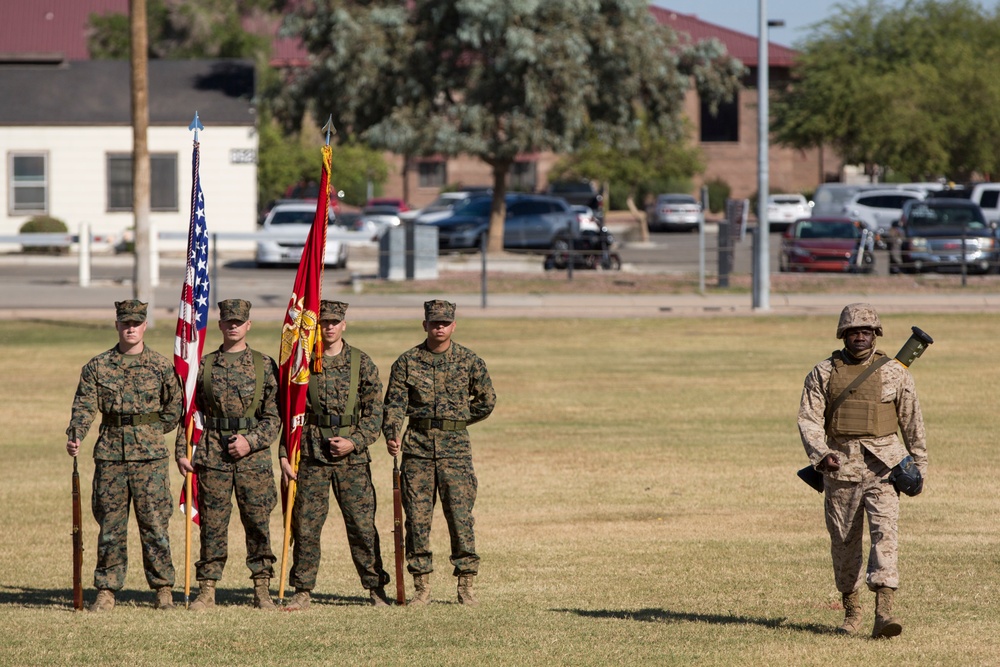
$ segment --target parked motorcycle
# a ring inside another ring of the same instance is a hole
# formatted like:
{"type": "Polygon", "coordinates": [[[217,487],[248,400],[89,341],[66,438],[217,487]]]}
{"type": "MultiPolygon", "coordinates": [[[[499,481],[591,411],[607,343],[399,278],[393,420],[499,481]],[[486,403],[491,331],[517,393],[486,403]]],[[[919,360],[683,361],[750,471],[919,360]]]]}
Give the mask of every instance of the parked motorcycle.
{"type": "Polygon", "coordinates": [[[567,268],[571,255],[574,268],[586,269],[621,270],[621,259],[619,254],[613,250],[617,245],[614,237],[604,226],[600,231],[584,230],[577,238],[572,240],[572,251],[568,241],[561,241],[545,258],[544,269],[549,270],[558,270],[567,268]]]}

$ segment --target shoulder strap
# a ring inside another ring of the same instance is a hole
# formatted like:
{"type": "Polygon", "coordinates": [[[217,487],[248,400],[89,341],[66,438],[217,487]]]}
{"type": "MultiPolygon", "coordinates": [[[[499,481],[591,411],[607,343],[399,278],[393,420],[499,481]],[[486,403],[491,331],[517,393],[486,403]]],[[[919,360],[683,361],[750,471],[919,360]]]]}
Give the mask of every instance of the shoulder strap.
{"type": "Polygon", "coordinates": [[[858,387],[882,366],[893,359],[886,355],[876,360],[864,371],[855,378],[828,407],[825,416],[828,421],[830,418],[849,396],[853,390],[858,387]]]}
{"type": "MultiPolygon", "coordinates": [[[[353,416],[357,411],[357,402],[358,388],[360,376],[360,353],[357,348],[351,347],[350,364],[350,385],[347,399],[344,411],[344,416],[353,416]]],[[[348,435],[350,431],[350,427],[341,427],[337,433],[342,437],[348,435]]]]}
{"type": "Polygon", "coordinates": [[[261,402],[264,379],[264,370],[263,355],[259,351],[251,349],[255,371],[255,387],[253,400],[245,413],[246,418],[253,418],[261,402]]]}
{"type": "Polygon", "coordinates": [[[211,377],[211,370],[218,355],[218,351],[210,353],[204,357],[201,374],[201,380],[206,410],[207,408],[209,416],[218,416],[220,413],[220,408],[216,400],[212,386],[211,377]]]}

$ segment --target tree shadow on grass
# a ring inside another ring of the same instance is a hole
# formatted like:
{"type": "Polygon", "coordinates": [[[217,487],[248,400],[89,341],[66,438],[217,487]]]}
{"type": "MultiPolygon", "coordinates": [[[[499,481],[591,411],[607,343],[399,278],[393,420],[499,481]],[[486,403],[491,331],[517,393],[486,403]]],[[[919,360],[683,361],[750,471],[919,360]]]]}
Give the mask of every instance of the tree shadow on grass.
{"type": "Polygon", "coordinates": [[[704,614],[674,611],[663,609],[647,608],[637,610],[596,610],[574,609],[556,609],[552,611],[573,613],[583,617],[602,619],[613,619],[646,622],[671,623],[690,622],[717,625],[754,625],[770,629],[786,629],[801,632],[807,632],[819,635],[836,635],[833,627],[811,623],[790,623],[784,618],[771,618],[721,614],[704,614]]]}

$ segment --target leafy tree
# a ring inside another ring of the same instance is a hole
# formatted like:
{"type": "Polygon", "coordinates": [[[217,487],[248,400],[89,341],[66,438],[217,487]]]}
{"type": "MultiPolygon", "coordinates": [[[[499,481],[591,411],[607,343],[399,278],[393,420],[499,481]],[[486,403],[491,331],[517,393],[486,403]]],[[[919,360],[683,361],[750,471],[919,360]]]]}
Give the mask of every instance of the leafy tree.
{"type": "Polygon", "coordinates": [[[286,20],[286,29],[302,38],[317,64],[296,86],[322,117],[332,108],[340,123],[377,146],[405,155],[465,153],[477,157],[493,167],[494,191],[489,250],[502,251],[505,181],[516,155],[544,150],[567,152],[588,141],[630,150],[639,148],[638,128],[652,139],[680,140],[683,136],[682,105],[693,76],[724,99],[735,90],[742,67],[712,47],[682,45],[673,33],[655,23],[644,0],[410,0],[334,0],[300,8],[286,20]]]}
{"type": "Polygon", "coordinates": [[[1000,57],[1000,19],[971,0],[911,0],[897,7],[878,0],[837,7],[835,14],[821,23],[803,46],[791,87],[777,95],[773,108],[773,130],[779,143],[803,149],[827,144],[835,147],[847,162],[883,166],[910,180],[923,180],[942,175],[962,181],[975,174],[988,174],[1000,167],[1000,117],[983,111],[1000,105],[1000,81],[989,75],[987,64],[1000,57]]]}

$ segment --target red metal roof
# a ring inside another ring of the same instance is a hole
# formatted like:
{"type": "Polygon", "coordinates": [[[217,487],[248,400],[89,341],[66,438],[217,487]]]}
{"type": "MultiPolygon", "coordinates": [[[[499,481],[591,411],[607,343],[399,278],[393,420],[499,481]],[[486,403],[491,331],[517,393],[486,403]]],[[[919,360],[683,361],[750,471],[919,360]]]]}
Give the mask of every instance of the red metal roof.
{"type": "MultiPolygon", "coordinates": [[[[693,42],[715,38],[724,44],[729,54],[737,58],[747,67],[755,67],[758,63],[758,40],[756,35],[750,35],[700,20],[696,15],[679,13],[665,8],[650,6],[649,11],[658,23],[668,26],[676,32],[688,35],[693,42]]],[[[798,51],[770,41],[768,51],[768,58],[770,67],[792,67],[798,51]]]]}

